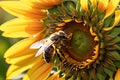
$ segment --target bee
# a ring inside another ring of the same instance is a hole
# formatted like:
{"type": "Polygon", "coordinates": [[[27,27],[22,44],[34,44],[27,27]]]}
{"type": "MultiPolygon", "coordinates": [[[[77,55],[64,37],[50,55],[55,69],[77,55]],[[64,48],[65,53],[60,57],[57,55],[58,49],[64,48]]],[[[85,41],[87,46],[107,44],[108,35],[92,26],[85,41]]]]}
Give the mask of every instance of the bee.
{"type": "Polygon", "coordinates": [[[53,45],[56,45],[54,44],[58,45],[62,42],[61,41],[67,38],[67,34],[63,31],[59,30],[61,31],[56,32],[52,34],[48,37],[39,41],[38,41],[34,43],[29,47],[32,49],[39,49],[35,56],[36,57],[43,53],[44,60],[48,63],[51,61],[52,57],[54,54],[54,49],[53,45]]]}

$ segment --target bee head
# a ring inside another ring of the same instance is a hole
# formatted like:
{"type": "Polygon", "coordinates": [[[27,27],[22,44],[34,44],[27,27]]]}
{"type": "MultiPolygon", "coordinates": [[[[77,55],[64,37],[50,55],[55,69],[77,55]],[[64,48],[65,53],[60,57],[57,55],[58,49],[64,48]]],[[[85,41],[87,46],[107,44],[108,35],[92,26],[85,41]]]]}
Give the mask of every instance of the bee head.
{"type": "Polygon", "coordinates": [[[57,41],[58,41],[59,37],[56,33],[54,36],[53,35],[51,39],[57,41]]]}
{"type": "Polygon", "coordinates": [[[59,34],[60,38],[64,38],[64,40],[67,36],[64,31],[59,31],[59,34]]]}

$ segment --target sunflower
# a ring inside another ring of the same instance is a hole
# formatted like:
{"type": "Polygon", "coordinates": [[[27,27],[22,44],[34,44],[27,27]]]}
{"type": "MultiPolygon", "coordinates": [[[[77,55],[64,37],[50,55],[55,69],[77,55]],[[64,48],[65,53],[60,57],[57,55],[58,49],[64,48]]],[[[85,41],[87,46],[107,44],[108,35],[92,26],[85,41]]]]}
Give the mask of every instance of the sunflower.
{"type": "Polygon", "coordinates": [[[13,38],[25,38],[18,42],[11,47],[6,52],[4,56],[6,58],[6,62],[10,65],[7,72],[7,79],[13,79],[20,75],[24,73],[23,80],[69,80],[67,79],[74,80],[120,80],[120,23],[120,0],[21,0],[19,1],[1,1],[0,4],[1,8],[8,12],[8,13],[12,14],[17,17],[1,25],[0,30],[3,31],[3,36],[13,38]],[[41,43],[35,46],[39,46],[39,49],[31,49],[31,46],[39,42],[41,43]],[[42,47],[44,52],[38,53],[42,55],[35,56],[42,47]],[[64,32],[64,37],[60,38],[60,31],[64,32]],[[57,42],[54,37],[58,37],[59,39],[57,42]],[[53,40],[50,36],[54,36],[53,40]],[[52,48],[52,50],[48,48],[52,48]],[[39,45],[44,44],[41,46],[39,45]],[[41,42],[44,41],[46,42],[41,42]]]}

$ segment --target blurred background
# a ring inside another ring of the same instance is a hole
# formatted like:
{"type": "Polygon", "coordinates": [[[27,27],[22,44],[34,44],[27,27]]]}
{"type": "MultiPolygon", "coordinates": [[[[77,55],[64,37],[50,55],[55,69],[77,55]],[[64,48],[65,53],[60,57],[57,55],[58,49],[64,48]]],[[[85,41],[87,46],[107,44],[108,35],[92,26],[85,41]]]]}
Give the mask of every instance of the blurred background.
{"type": "MultiPolygon", "coordinates": [[[[6,77],[6,72],[9,65],[9,64],[6,63],[4,58],[4,54],[7,49],[18,41],[19,41],[19,39],[15,39],[7,38],[2,36],[2,32],[0,30],[0,80],[7,80],[5,79],[6,77]]],[[[12,19],[15,18],[15,17],[9,14],[0,8],[0,25],[7,21],[12,19]]],[[[0,1],[4,1],[2,0],[0,0],[0,1]]],[[[7,1],[8,0],[6,0],[6,1],[7,1]]],[[[11,0],[9,0],[9,1],[10,1],[11,0]]]]}

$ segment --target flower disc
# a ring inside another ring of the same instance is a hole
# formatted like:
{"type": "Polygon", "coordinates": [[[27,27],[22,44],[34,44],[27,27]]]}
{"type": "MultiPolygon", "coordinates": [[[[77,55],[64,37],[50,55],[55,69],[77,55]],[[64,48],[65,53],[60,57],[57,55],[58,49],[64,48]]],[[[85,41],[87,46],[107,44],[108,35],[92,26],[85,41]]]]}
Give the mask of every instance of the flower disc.
{"type": "Polygon", "coordinates": [[[14,45],[9,49],[5,53],[6,62],[10,64],[10,68],[8,70],[7,75],[7,79],[14,79],[18,75],[24,73],[25,75],[23,79],[24,80],[80,80],[120,80],[119,73],[120,75],[120,0],[22,0],[18,1],[0,1],[0,7],[12,14],[16,16],[17,18],[7,22],[8,23],[2,24],[0,28],[3,32],[3,36],[14,38],[27,38],[22,40],[14,45]]]}

